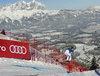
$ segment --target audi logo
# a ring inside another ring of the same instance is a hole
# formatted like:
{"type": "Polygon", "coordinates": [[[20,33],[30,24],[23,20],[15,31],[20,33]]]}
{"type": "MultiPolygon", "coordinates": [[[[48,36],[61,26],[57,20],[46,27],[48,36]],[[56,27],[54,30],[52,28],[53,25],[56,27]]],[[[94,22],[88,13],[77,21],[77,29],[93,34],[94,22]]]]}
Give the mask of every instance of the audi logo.
{"type": "Polygon", "coordinates": [[[9,49],[11,53],[20,54],[26,54],[27,53],[27,49],[23,46],[11,45],[10,45],[9,49]]]}

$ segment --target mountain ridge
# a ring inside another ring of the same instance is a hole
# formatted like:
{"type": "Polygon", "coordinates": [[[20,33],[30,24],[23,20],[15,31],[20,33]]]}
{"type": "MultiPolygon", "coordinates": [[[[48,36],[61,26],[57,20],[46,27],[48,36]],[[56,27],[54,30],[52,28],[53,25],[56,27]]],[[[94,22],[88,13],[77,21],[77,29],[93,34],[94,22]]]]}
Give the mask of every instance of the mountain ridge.
{"type": "Polygon", "coordinates": [[[46,10],[47,9],[45,5],[41,3],[34,0],[28,3],[24,1],[20,1],[13,4],[8,4],[4,6],[2,6],[2,10],[4,10],[5,8],[5,10],[9,8],[12,10],[10,11],[23,10],[31,10],[35,9],[42,10],[46,10]]]}
{"type": "Polygon", "coordinates": [[[99,18],[100,14],[99,16],[100,11],[98,10],[99,11],[90,10],[90,8],[86,10],[65,10],[67,9],[63,10],[47,10],[45,5],[44,5],[39,2],[37,2],[34,0],[31,2],[27,3],[24,1],[20,1],[13,4],[6,5],[1,7],[0,12],[0,26],[1,30],[3,28],[7,30],[8,29],[15,29],[19,28],[18,29],[23,26],[24,26],[25,29],[28,25],[32,30],[32,27],[36,26],[40,26],[40,28],[46,28],[46,30],[49,26],[49,29],[52,28],[58,29],[63,28],[69,29],[73,27],[76,29],[82,28],[83,29],[90,26],[91,23],[93,22],[97,24],[99,24],[100,22],[99,23],[99,18]]]}
{"type": "Polygon", "coordinates": [[[11,19],[12,21],[15,20],[22,21],[19,19],[22,19],[24,17],[30,17],[35,14],[39,14],[37,15],[41,14],[40,15],[43,13],[44,14],[51,14],[49,15],[55,14],[59,11],[55,10],[51,11],[53,10],[47,10],[46,6],[41,3],[34,0],[33,1],[28,3],[24,1],[20,1],[13,4],[9,4],[4,6],[1,6],[0,13],[0,18],[2,19],[6,19],[7,17],[11,19]]]}

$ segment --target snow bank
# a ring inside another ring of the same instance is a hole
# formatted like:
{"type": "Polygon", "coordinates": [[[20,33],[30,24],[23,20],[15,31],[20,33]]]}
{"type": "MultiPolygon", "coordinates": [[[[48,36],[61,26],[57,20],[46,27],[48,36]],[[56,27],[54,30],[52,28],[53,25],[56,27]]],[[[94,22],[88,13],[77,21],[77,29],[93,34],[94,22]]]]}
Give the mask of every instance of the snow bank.
{"type": "Polygon", "coordinates": [[[76,73],[67,73],[67,70],[58,65],[47,63],[42,62],[38,61],[34,61],[28,60],[30,61],[18,59],[8,58],[0,58],[0,75],[3,76],[100,76],[99,73],[100,75],[100,69],[96,70],[99,74],[96,73],[95,70],[91,71],[80,72],[76,73]]]}

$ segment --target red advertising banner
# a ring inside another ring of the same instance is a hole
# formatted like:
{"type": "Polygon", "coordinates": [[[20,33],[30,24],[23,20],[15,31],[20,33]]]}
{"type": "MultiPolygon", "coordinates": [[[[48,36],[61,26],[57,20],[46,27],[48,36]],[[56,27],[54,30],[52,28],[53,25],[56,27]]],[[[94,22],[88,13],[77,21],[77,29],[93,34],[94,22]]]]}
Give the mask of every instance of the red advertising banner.
{"type": "Polygon", "coordinates": [[[16,41],[6,40],[0,39],[0,57],[4,57],[13,58],[24,59],[28,59],[29,61],[30,57],[29,46],[29,43],[24,42],[20,42],[16,41]]]}

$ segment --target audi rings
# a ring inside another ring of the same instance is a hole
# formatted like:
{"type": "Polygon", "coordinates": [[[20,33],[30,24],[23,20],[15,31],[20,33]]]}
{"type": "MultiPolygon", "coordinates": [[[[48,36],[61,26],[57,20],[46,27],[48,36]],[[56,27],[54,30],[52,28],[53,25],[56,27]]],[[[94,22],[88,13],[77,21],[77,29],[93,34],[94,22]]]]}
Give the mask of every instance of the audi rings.
{"type": "Polygon", "coordinates": [[[20,54],[26,54],[27,53],[27,49],[23,46],[11,45],[10,45],[9,49],[11,53],[20,54]]]}

